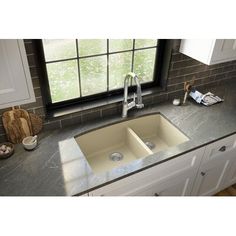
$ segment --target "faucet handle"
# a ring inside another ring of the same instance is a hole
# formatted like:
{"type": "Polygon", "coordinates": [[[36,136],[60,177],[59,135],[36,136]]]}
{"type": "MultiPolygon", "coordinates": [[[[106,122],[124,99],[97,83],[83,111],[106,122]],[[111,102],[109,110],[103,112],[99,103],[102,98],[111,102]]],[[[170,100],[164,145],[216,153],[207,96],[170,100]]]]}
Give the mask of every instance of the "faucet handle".
{"type": "Polygon", "coordinates": [[[136,98],[136,94],[134,92],[133,96],[133,100],[135,103],[136,98]]]}
{"type": "Polygon", "coordinates": [[[142,103],[138,103],[140,102],[136,103],[136,93],[134,93],[133,97],[133,101],[136,107],[136,108],[140,109],[144,107],[144,104],[142,103]]]}

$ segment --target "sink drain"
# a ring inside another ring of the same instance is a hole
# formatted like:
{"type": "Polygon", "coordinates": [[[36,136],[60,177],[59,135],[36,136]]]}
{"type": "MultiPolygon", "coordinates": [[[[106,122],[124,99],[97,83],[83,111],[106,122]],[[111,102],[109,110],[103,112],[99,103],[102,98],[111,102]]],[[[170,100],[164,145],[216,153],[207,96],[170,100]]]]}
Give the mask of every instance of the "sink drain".
{"type": "Polygon", "coordinates": [[[152,150],[153,149],[155,148],[155,144],[149,141],[146,141],[145,144],[148,148],[152,150]]]}
{"type": "Polygon", "coordinates": [[[111,153],[109,156],[110,160],[115,161],[121,161],[123,158],[123,154],[119,152],[113,152],[115,153],[111,153]]]}

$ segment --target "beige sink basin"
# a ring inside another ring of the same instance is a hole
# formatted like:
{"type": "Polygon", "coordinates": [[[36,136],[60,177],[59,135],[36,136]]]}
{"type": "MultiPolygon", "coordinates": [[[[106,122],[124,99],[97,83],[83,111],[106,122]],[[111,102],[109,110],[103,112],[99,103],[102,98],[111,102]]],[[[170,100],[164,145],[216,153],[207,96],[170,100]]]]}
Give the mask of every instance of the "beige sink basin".
{"type": "Polygon", "coordinates": [[[165,118],[159,114],[155,114],[157,115],[151,115],[142,117],[134,120],[130,122],[129,127],[141,138],[144,143],[148,142],[152,144],[154,144],[152,148],[152,152],[155,153],[168,148],[171,147],[176,146],[180,144],[189,140],[184,134],[173,125],[165,118]]]}
{"type": "Polygon", "coordinates": [[[90,132],[77,137],[75,139],[94,172],[104,172],[122,165],[122,166],[137,159],[142,158],[165,149],[178,145],[189,140],[187,137],[162,116],[159,113],[154,115],[150,115],[119,123],[90,132]]]}

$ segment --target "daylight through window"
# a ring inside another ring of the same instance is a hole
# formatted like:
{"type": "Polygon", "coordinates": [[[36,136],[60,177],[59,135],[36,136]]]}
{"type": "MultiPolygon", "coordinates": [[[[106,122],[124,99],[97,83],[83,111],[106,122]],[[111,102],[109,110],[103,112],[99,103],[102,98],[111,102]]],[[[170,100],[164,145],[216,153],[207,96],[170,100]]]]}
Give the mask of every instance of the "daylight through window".
{"type": "Polygon", "coordinates": [[[142,84],[153,82],[154,78],[155,67],[157,50],[158,50],[158,40],[154,39],[92,39],[60,40],[50,40],[46,39],[42,40],[43,44],[44,57],[46,65],[46,69],[50,91],[51,101],[53,103],[70,100],[71,99],[85,97],[106,92],[114,91],[122,88],[125,76],[128,72],[132,71],[136,73],[140,79],[142,84]]]}

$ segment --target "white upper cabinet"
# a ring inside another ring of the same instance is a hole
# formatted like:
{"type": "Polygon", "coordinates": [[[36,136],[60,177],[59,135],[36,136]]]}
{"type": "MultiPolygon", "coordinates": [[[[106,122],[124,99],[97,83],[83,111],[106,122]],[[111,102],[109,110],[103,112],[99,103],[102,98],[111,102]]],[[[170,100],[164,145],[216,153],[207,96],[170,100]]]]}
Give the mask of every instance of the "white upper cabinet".
{"type": "Polygon", "coordinates": [[[28,103],[35,102],[35,97],[30,74],[26,53],[23,40],[15,40],[9,39],[7,40],[0,40],[0,109],[9,107],[28,103]]]}
{"type": "Polygon", "coordinates": [[[180,50],[179,51],[184,54],[197,60],[205,64],[210,65],[229,61],[236,60],[236,39],[183,39],[185,40],[181,40],[180,50]]]}

